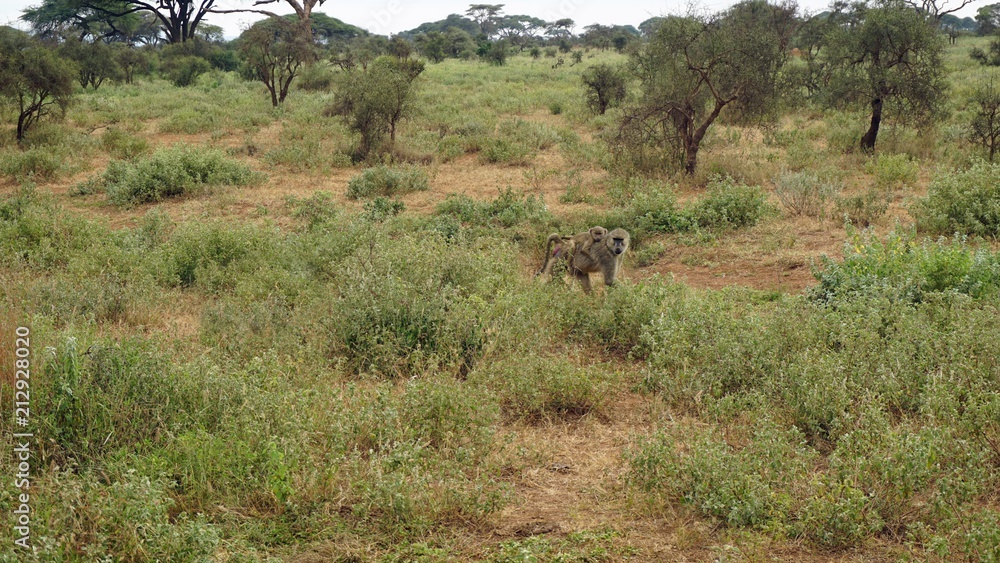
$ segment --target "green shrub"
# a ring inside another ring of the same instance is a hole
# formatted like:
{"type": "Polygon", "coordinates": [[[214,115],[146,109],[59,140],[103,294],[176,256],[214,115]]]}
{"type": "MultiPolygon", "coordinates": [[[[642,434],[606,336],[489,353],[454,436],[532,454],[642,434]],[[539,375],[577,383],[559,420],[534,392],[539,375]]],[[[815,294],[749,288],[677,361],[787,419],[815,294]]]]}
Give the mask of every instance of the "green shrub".
{"type": "Polygon", "coordinates": [[[730,178],[725,178],[717,176],[710,181],[707,195],[701,199],[686,212],[694,223],[704,228],[718,229],[743,228],[755,225],[764,217],[772,212],[772,208],[767,202],[766,193],[759,187],[739,183],[730,178]]]}
{"type": "Polygon", "coordinates": [[[48,181],[56,177],[68,167],[66,161],[69,156],[52,147],[34,147],[26,150],[10,149],[0,151],[0,174],[8,177],[17,181],[31,180],[36,181],[48,181]]]}
{"type": "Polygon", "coordinates": [[[1000,181],[1000,163],[992,164],[981,161],[974,164],[967,170],[953,170],[938,173],[929,185],[927,197],[918,201],[912,210],[920,230],[947,235],[958,233],[988,237],[1000,237],[1000,181]]]}
{"type": "Polygon", "coordinates": [[[52,475],[52,489],[46,496],[47,506],[32,505],[33,510],[41,509],[44,516],[32,521],[33,548],[39,560],[66,560],[83,553],[97,559],[196,561],[208,560],[215,556],[220,542],[221,530],[201,515],[193,516],[183,511],[178,514],[174,494],[174,485],[164,478],[151,479],[134,472],[124,472],[108,483],[103,472],[84,472],[80,475],[68,471],[52,475]]]}
{"type": "Polygon", "coordinates": [[[396,169],[383,165],[379,165],[375,167],[363,170],[361,174],[352,178],[348,185],[347,195],[349,199],[371,198],[377,196],[396,196],[418,191],[426,191],[429,187],[428,176],[424,171],[416,167],[409,167],[401,169],[396,169]]]}
{"type": "Polygon", "coordinates": [[[491,362],[487,367],[475,371],[470,377],[471,382],[484,382],[497,396],[504,416],[509,419],[533,422],[546,422],[593,413],[600,414],[615,383],[599,370],[580,368],[565,358],[518,354],[516,361],[491,362]]]}
{"type": "Polygon", "coordinates": [[[211,223],[187,223],[178,228],[166,243],[156,250],[150,259],[156,276],[160,282],[166,285],[185,287],[197,285],[210,292],[217,292],[224,288],[231,288],[238,281],[239,273],[258,270],[263,264],[275,264],[280,263],[276,250],[281,240],[274,232],[249,225],[237,227],[211,223]]]}
{"type": "Polygon", "coordinates": [[[650,352],[640,346],[644,328],[661,316],[668,300],[680,290],[680,285],[665,285],[655,277],[652,281],[635,284],[621,284],[610,291],[599,305],[583,300],[558,301],[553,305],[560,313],[559,317],[573,339],[587,343],[598,343],[609,352],[632,355],[643,359],[650,352]]]}
{"type": "Polygon", "coordinates": [[[126,206],[159,201],[165,198],[199,191],[207,186],[228,185],[254,185],[263,182],[266,177],[242,163],[228,159],[218,150],[178,145],[170,148],[158,150],[149,157],[127,161],[121,160],[110,162],[107,169],[94,183],[106,189],[110,203],[121,206],[126,206]]]}
{"type": "Polygon", "coordinates": [[[401,201],[397,199],[393,200],[379,196],[374,199],[369,201],[364,204],[364,217],[373,222],[381,222],[389,218],[401,214],[405,209],[405,204],[401,201]]]}
{"type": "Polygon", "coordinates": [[[882,241],[870,230],[852,232],[844,247],[844,259],[838,262],[823,257],[820,270],[813,272],[820,284],[809,290],[814,299],[826,302],[839,302],[861,297],[880,297],[895,301],[910,303],[922,301],[928,294],[944,292],[958,292],[977,298],[995,295],[1000,286],[1000,256],[987,250],[972,250],[962,238],[917,242],[914,233],[893,231],[882,241]]]}
{"type": "Polygon", "coordinates": [[[479,151],[479,162],[486,164],[492,164],[497,163],[512,166],[522,166],[530,164],[536,153],[530,145],[504,137],[486,139],[479,151]]]}
{"type": "Polygon", "coordinates": [[[317,191],[310,196],[302,199],[292,196],[286,197],[286,206],[291,209],[292,216],[306,221],[308,230],[316,229],[329,224],[338,217],[339,211],[333,200],[332,193],[323,191],[317,191]]]}
{"type": "Polygon", "coordinates": [[[483,226],[493,224],[505,227],[511,227],[525,222],[542,223],[548,222],[551,216],[542,198],[531,195],[522,198],[512,189],[501,190],[497,198],[491,201],[481,202],[464,195],[449,195],[444,202],[438,205],[437,210],[438,215],[450,215],[465,223],[483,226]]]}
{"type": "Polygon", "coordinates": [[[815,455],[805,444],[803,437],[794,427],[784,431],[769,420],[759,423],[746,447],[736,449],[712,429],[685,429],[676,427],[658,432],[641,443],[638,450],[627,454],[630,467],[628,481],[634,487],[646,493],[651,503],[680,502],[691,506],[697,511],[721,520],[731,526],[746,526],[763,529],[787,523],[794,509],[797,489],[802,488],[815,455]]]}
{"type": "Polygon", "coordinates": [[[163,70],[167,79],[171,81],[175,86],[182,87],[193,85],[198,76],[210,71],[212,67],[209,61],[199,56],[175,56],[170,58],[163,64],[163,70]]]}

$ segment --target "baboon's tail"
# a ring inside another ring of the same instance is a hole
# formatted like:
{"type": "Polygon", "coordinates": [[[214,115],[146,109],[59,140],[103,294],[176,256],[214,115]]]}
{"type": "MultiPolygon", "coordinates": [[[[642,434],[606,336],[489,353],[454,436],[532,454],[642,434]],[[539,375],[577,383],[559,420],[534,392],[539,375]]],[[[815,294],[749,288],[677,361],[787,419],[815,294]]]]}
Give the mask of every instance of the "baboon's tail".
{"type": "MultiPolygon", "coordinates": [[[[547,270],[551,259],[552,261],[555,257],[552,251],[553,244],[560,242],[564,239],[556,233],[553,233],[548,237],[545,254],[545,258],[541,267],[535,274],[534,277],[537,277],[547,270]]],[[[559,253],[559,247],[556,247],[555,254],[559,253]]]]}

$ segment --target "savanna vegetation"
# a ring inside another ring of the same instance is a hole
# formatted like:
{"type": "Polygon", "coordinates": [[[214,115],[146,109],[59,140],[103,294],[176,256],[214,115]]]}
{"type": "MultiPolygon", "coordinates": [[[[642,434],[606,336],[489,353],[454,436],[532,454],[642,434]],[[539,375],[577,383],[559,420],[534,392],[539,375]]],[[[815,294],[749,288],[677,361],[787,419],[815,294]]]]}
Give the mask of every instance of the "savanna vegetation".
{"type": "Polygon", "coordinates": [[[30,329],[30,417],[24,427],[5,409],[2,447],[14,453],[16,432],[32,431],[30,490],[15,488],[16,455],[4,456],[1,496],[8,530],[0,558],[13,561],[409,561],[826,560],[996,561],[1000,550],[1000,197],[996,71],[988,63],[999,4],[963,21],[932,2],[840,5],[809,19],[790,6],[749,0],[710,15],[657,17],[633,27],[542,20],[483,4],[390,38],[373,35],[291,0],[295,16],[258,23],[233,42],[199,18],[158,13],[155,5],[48,0],[24,13],[32,33],[0,28],[0,332],[0,399],[8,410],[25,385],[14,343],[17,326],[30,329]],[[575,233],[594,225],[628,229],[632,242],[619,283],[587,295],[564,279],[533,279],[550,232],[575,233]],[[30,492],[30,551],[14,544],[15,509],[30,492]]]}

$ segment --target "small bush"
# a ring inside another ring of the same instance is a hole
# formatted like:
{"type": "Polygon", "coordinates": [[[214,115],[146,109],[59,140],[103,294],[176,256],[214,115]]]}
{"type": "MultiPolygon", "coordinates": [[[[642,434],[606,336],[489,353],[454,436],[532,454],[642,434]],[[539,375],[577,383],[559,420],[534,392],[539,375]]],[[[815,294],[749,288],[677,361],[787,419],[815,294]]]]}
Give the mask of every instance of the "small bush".
{"type": "Polygon", "coordinates": [[[405,204],[401,201],[397,199],[393,200],[380,196],[369,201],[364,204],[364,217],[369,220],[375,222],[380,222],[400,214],[405,210],[405,204]]]}
{"type": "Polygon", "coordinates": [[[795,490],[803,486],[815,454],[805,445],[803,436],[794,428],[782,430],[769,421],[764,421],[754,432],[749,444],[739,449],[732,446],[721,436],[711,430],[661,431],[645,441],[638,450],[629,454],[630,472],[628,478],[631,485],[646,494],[652,504],[674,501],[690,505],[697,511],[716,518],[731,526],[747,526],[764,529],[787,522],[795,504],[795,490]]]}
{"type": "Polygon", "coordinates": [[[794,172],[792,173],[784,173],[775,180],[775,192],[780,201],[791,214],[821,218],[825,217],[829,202],[838,194],[839,188],[831,182],[823,181],[817,175],[805,172],[794,172]]]}
{"type": "Polygon", "coordinates": [[[423,170],[415,167],[396,169],[384,165],[380,165],[373,168],[366,169],[359,175],[351,179],[348,185],[347,197],[353,200],[378,196],[394,196],[429,189],[428,176],[423,170]]]}
{"type": "Polygon", "coordinates": [[[286,199],[286,206],[291,209],[292,216],[306,221],[308,230],[312,230],[324,225],[328,224],[338,216],[339,211],[333,201],[332,194],[324,191],[317,191],[309,197],[300,199],[290,195],[286,199]]]}
{"type": "Polygon", "coordinates": [[[464,195],[451,195],[437,207],[437,213],[441,215],[450,215],[465,223],[480,225],[496,224],[505,227],[510,227],[525,222],[545,223],[551,218],[544,201],[539,197],[530,195],[523,198],[512,189],[501,190],[498,197],[492,201],[486,202],[478,201],[464,195]]]}
{"type": "Polygon", "coordinates": [[[580,368],[564,358],[529,355],[518,357],[516,361],[493,362],[485,369],[473,373],[470,377],[471,382],[482,381],[498,396],[503,415],[508,419],[532,422],[549,422],[570,417],[578,417],[590,413],[599,413],[614,383],[598,370],[580,368]]]}
{"type": "Polygon", "coordinates": [[[850,196],[843,196],[835,198],[835,211],[838,217],[854,225],[865,227],[871,225],[885,214],[888,209],[888,200],[886,194],[876,188],[871,187],[862,194],[850,196]]]}
{"type": "Polygon", "coordinates": [[[927,197],[919,200],[912,209],[918,228],[925,231],[947,235],[958,233],[988,237],[1000,237],[1000,165],[979,161],[968,169],[941,172],[930,183],[927,197]]]}
{"type": "Polygon", "coordinates": [[[181,56],[179,57],[172,57],[163,65],[163,69],[168,79],[176,86],[183,87],[192,85],[199,76],[211,70],[212,66],[208,60],[198,56],[181,56]]]}
{"type": "Polygon", "coordinates": [[[65,169],[65,156],[49,147],[39,147],[26,150],[7,150],[0,153],[0,174],[18,181],[30,179],[34,181],[46,181],[54,178],[65,169]]]}
{"type": "Polygon", "coordinates": [[[708,195],[701,199],[687,212],[694,223],[705,228],[725,229],[749,227],[755,225],[772,210],[766,199],[766,195],[760,187],[739,183],[730,178],[717,177],[710,182],[708,195]]]}
{"type": "Polygon", "coordinates": [[[159,201],[165,198],[195,192],[207,186],[228,185],[255,185],[263,182],[266,177],[243,164],[226,158],[222,151],[178,145],[167,149],[161,149],[146,158],[128,161],[119,160],[110,162],[107,169],[96,181],[97,186],[105,188],[110,202],[121,207],[159,201]]]}

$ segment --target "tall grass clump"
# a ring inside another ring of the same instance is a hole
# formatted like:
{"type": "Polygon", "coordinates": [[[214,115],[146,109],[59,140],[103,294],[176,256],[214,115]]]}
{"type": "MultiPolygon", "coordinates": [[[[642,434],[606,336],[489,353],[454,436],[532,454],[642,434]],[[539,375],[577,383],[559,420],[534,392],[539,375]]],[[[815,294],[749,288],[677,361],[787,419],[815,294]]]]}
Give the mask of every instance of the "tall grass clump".
{"type": "Polygon", "coordinates": [[[147,158],[111,161],[103,174],[91,181],[95,187],[105,189],[112,204],[120,206],[128,206],[159,201],[165,198],[198,192],[208,187],[221,185],[242,186],[261,184],[266,179],[265,175],[255,171],[245,164],[229,159],[219,150],[177,145],[159,150],[147,158]]]}
{"type": "Polygon", "coordinates": [[[870,187],[862,193],[851,195],[839,196],[835,198],[835,212],[837,217],[854,226],[867,227],[873,224],[887,212],[889,203],[887,193],[875,187],[870,187]]]}
{"type": "Polygon", "coordinates": [[[929,232],[947,235],[958,233],[988,237],[1000,237],[1000,163],[990,163],[981,160],[965,170],[954,170],[939,172],[930,184],[926,198],[918,200],[911,211],[915,216],[918,229],[929,232]]]}
{"type": "Polygon", "coordinates": [[[348,185],[347,197],[353,200],[364,198],[396,196],[417,191],[426,191],[429,187],[428,176],[423,170],[413,167],[398,169],[391,168],[385,165],[379,165],[372,168],[365,169],[361,174],[351,179],[348,185]]]}
{"type": "Polygon", "coordinates": [[[876,187],[881,190],[911,187],[917,182],[919,168],[918,163],[914,161],[906,154],[897,154],[893,155],[881,155],[868,161],[865,166],[866,172],[875,176],[876,187]]]}

